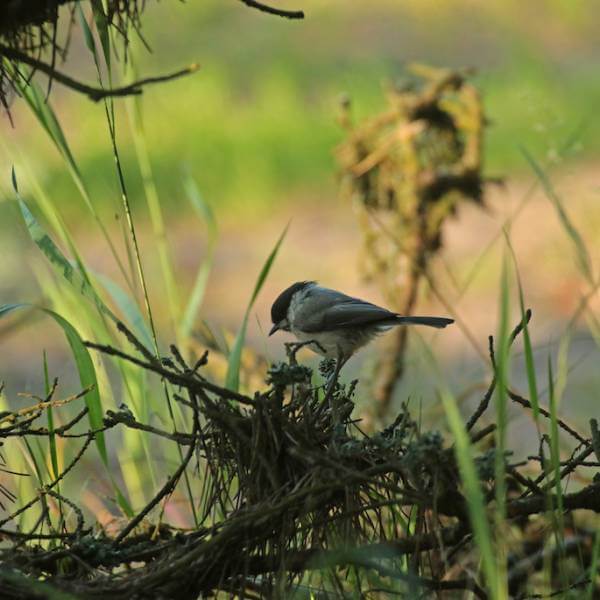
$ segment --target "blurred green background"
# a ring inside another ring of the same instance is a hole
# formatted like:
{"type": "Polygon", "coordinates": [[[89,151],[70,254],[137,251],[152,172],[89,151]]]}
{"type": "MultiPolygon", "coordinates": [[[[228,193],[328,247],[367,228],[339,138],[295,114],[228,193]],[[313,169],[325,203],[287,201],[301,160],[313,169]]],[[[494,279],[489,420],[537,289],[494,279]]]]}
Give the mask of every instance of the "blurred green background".
{"type": "MultiPolygon", "coordinates": [[[[417,60],[439,66],[475,68],[491,124],[487,140],[487,172],[492,175],[527,169],[517,146],[525,145],[540,158],[556,161],[564,157],[593,158],[600,150],[600,124],[595,114],[600,97],[598,31],[593,3],[583,0],[543,0],[531,2],[455,0],[447,3],[431,1],[303,2],[307,20],[297,22],[275,19],[246,8],[238,2],[206,0],[198,3],[148,3],[142,32],[152,52],[135,40],[132,53],[139,75],[169,72],[194,61],[203,67],[196,75],[147,90],[144,95],[145,124],[154,171],[166,210],[182,210],[181,172],[192,170],[206,197],[222,210],[260,211],[295,200],[304,194],[335,192],[333,148],[343,136],[335,120],[339,98],[347,94],[353,101],[358,119],[383,107],[382,85],[402,80],[406,63],[417,60]]],[[[93,197],[102,197],[101,206],[112,211],[115,181],[102,108],[56,86],[52,98],[93,197]]],[[[13,104],[14,131],[2,116],[2,136],[19,147],[43,181],[69,211],[77,211],[69,178],[56,154],[17,101],[13,104]]],[[[124,126],[119,133],[133,201],[140,199],[141,184],[128,131],[124,126]]],[[[65,68],[92,82],[94,73],[77,34],[65,68]]],[[[0,182],[7,191],[8,176],[0,182]]]]}
{"type": "MultiPolygon", "coordinates": [[[[485,1],[379,0],[356,2],[306,0],[297,2],[308,15],[304,21],[293,22],[258,13],[233,0],[206,0],[194,3],[148,2],[141,31],[150,49],[134,38],[129,53],[138,77],[167,73],[196,61],[202,66],[195,75],[145,89],[141,103],[148,150],[161,206],[165,212],[180,296],[185,299],[191,288],[190,277],[207,250],[205,225],[191,211],[182,182],[190,173],[215,213],[221,232],[202,316],[236,332],[260,266],[288,221],[292,227],[249,323],[249,338],[254,347],[273,356],[281,355],[281,339],[266,345],[267,311],[274,296],[293,280],[311,278],[378,300],[379,290],[362,282],[357,267],[360,237],[351,210],[339,196],[334,150],[345,136],[336,119],[341,98],[351,98],[355,118],[359,120],[384,108],[385,86],[405,80],[407,64],[416,61],[444,67],[474,67],[490,124],[486,139],[486,174],[506,177],[506,187],[489,189],[487,212],[467,208],[446,233],[446,259],[457,281],[466,281],[479,257],[484,257],[464,294],[448,291],[447,300],[465,318],[485,357],[486,336],[495,330],[503,221],[527,198],[527,207],[514,223],[512,233],[541,348],[557,340],[583,292],[571,249],[550,203],[538,190],[531,201],[526,194],[535,179],[520,149],[527,148],[557,182],[568,211],[597,260],[595,241],[600,219],[596,165],[600,149],[600,83],[597,11],[590,0],[485,1]]],[[[37,301],[47,293],[38,282],[42,260],[28,236],[13,201],[9,169],[14,163],[25,197],[35,196],[36,184],[57,204],[92,268],[118,280],[118,273],[80,198],[61,157],[25,105],[16,97],[11,107],[14,127],[3,113],[0,124],[0,296],[2,301],[37,301]]],[[[98,212],[118,237],[122,225],[120,199],[103,107],[54,84],[51,99],[98,212]]],[[[150,293],[166,343],[171,341],[154,241],[149,231],[140,170],[125,102],[117,100],[117,136],[148,272],[150,293]]],[[[459,390],[469,386],[475,377],[487,378],[488,368],[457,328],[436,342],[443,360],[453,360],[448,381],[459,390]]],[[[8,390],[33,389],[39,384],[39,368],[22,360],[30,348],[28,336],[14,335],[4,339],[3,377],[11,374],[8,390]]],[[[76,27],[67,61],[61,68],[88,82],[95,82],[93,66],[76,27]]],[[[41,346],[61,346],[49,325],[32,324],[41,346]]],[[[398,396],[430,386],[429,374],[419,370],[398,396]]],[[[427,292],[420,301],[419,312],[446,312],[427,292]]],[[[595,387],[597,375],[592,371],[573,385],[595,387]]],[[[590,356],[590,336],[585,333],[583,354],[590,356]]]]}

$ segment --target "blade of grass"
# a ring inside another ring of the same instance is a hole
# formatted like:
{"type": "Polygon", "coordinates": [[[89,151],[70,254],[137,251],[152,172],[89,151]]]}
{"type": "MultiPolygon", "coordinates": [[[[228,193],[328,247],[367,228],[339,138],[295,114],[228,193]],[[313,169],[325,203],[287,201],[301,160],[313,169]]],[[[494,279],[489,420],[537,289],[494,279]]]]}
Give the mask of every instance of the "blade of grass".
{"type": "MultiPolygon", "coordinates": [[[[85,395],[85,401],[89,412],[88,416],[91,430],[96,430],[102,427],[103,410],[100,399],[94,365],[88,350],[84,345],[78,333],[66,319],[49,309],[41,308],[42,311],[52,317],[61,328],[69,344],[77,368],[82,389],[90,387],[90,391],[85,395]]],[[[108,465],[108,456],[103,432],[99,432],[94,439],[99,453],[104,463],[108,465]]],[[[0,318],[15,310],[32,306],[27,303],[0,306],[0,318]]]]}
{"type": "Polygon", "coordinates": [[[510,309],[509,280],[509,268],[507,251],[505,250],[502,257],[502,262],[500,288],[500,305],[499,324],[496,339],[495,369],[497,382],[495,392],[496,423],[495,438],[495,515],[496,545],[495,549],[499,591],[503,598],[507,591],[504,584],[507,578],[507,546],[505,536],[501,534],[505,531],[506,505],[506,469],[505,460],[507,421],[508,386],[510,363],[509,319],[510,309]]]}
{"type": "Polygon", "coordinates": [[[562,200],[555,190],[549,178],[541,166],[529,152],[525,148],[521,148],[521,151],[541,183],[545,193],[556,209],[559,219],[565,231],[573,244],[579,269],[590,285],[594,285],[594,278],[589,254],[581,236],[569,218],[563,206],[562,200]]]}
{"type": "MultiPolygon", "coordinates": [[[[180,312],[180,300],[176,283],[171,254],[167,238],[164,218],[151,164],[144,127],[141,96],[126,98],[126,105],[135,147],[138,165],[141,173],[144,191],[158,255],[162,278],[165,287],[168,310],[172,329],[177,337],[178,331],[177,326],[181,319],[180,312]]],[[[133,57],[130,57],[128,64],[130,68],[133,82],[135,72],[132,63],[133,57]]]]}
{"type": "Polygon", "coordinates": [[[495,600],[508,596],[501,595],[501,584],[496,560],[496,556],[486,512],[484,498],[474,461],[471,444],[464,425],[464,420],[459,411],[455,400],[449,391],[441,390],[441,398],[449,425],[455,440],[455,454],[458,462],[459,470],[465,491],[470,521],[481,557],[483,570],[491,598],[495,600]]]}
{"type": "MultiPolygon", "coordinates": [[[[113,97],[104,98],[105,115],[109,133],[117,178],[121,196],[122,206],[125,215],[137,271],[137,275],[141,288],[144,305],[148,319],[155,355],[160,358],[159,343],[144,270],[142,263],[136,228],[132,213],[130,201],[125,180],[125,176],[117,143],[116,120],[113,97]]],[[[187,470],[183,474],[193,520],[196,526],[198,525],[198,518],[187,470]]],[[[173,404],[167,383],[163,381],[162,386],[170,418],[173,428],[177,428],[173,404]]],[[[93,53],[99,83],[103,87],[102,75],[94,45],[93,53]]],[[[177,443],[177,449],[180,461],[184,461],[181,445],[177,443]]],[[[184,420],[179,404],[175,404],[179,419],[184,420]]],[[[112,77],[110,68],[108,68],[108,77],[110,82],[112,77]]]]}
{"type": "MultiPolygon", "coordinates": [[[[46,465],[46,473],[48,473],[47,465],[43,459],[44,454],[38,439],[36,438],[37,455],[26,437],[22,437],[22,441],[26,449],[30,464],[38,482],[38,489],[43,489],[44,485],[44,478],[40,464],[46,465]]],[[[40,525],[46,523],[51,531],[52,525],[50,518],[50,513],[46,496],[44,494],[40,500],[44,517],[40,525]]]]}
{"type": "MultiPolygon", "coordinates": [[[[88,418],[91,430],[102,429],[104,413],[99,392],[95,369],[90,355],[77,331],[66,319],[49,309],[40,308],[43,312],[52,317],[61,328],[68,342],[78,373],[81,387],[84,389],[89,387],[90,391],[85,395],[85,402],[88,409],[88,418]]],[[[110,474],[108,456],[104,433],[100,431],[96,433],[94,441],[102,462],[110,474]]],[[[119,504],[126,514],[132,513],[131,507],[113,479],[113,483],[119,504]]],[[[25,303],[0,306],[0,318],[15,310],[32,306],[25,303]]]]}
{"type": "Polygon", "coordinates": [[[13,170],[13,185],[21,213],[31,238],[46,257],[56,272],[63,276],[80,294],[93,302],[100,311],[115,321],[117,320],[115,316],[106,305],[92,287],[88,277],[73,267],[70,261],[68,260],[35,218],[24,201],[20,196],[17,185],[15,175],[13,170]]]}
{"type": "Polygon", "coordinates": [[[442,383],[439,393],[450,430],[455,440],[454,451],[457,461],[467,503],[469,518],[481,558],[483,571],[486,582],[486,587],[492,600],[499,600],[508,597],[506,587],[506,576],[502,577],[497,564],[496,552],[488,519],[484,495],[475,464],[473,450],[465,425],[465,421],[459,410],[457,401],[451,392],[443,383],[443,378],[437,370],[437,362],[434,355],[429,346],[423,343],[422,346],[425,353],[431,358],[427,363],[431,369],[436,370],[436,379],[442,383]]]}
{"type": "Polygon", "coordinates": [[[592,557],[590,565],[590,569],[589,582],[586,595],[588,600],[593,600],[594,595],[594,591],[596,588],[596,581],[599,572],[600,558],[600,528],[596,532],[592,553],[592,557]]]}
{"type": "Polygon", "coordinates": [[[557,505],[551,514],[556,542],[562,557],[557,562],[561,579],[565,582],[565,575],[563,566],[564,560],[564,535],[563,498],[560,475],[561,468],[560,463],[560,443],[557,413],[557,404],[551,356],[548,356],[548,385],[550,420],[550,460],[555,486],[557,505]]]}
{"type": "Polygon", "coordinates": [[[526,313],[523,288],[516,255],[513,248],[508,235],[506,237],[507,245],[511,253],[517,281],[519,300],[519,304],[523,328],[524,354],[529,393],[530,400],[532,405],[534,420],[537,426],[539,419],[539,398],[533,350],[529,329],[529,325],[526,318],[526,313]]]}
{"type": "MultiPolygon", "coordinates": [[[[59,464],[54,422],[52,405],[46,409],[48,428],[48,444],[50,455],[50,461],[52,468],[52,479],[57,479],[59,475],[59,464]]],[[[43,354],[43,367],[44,377],[45,397],[49,396],[51,387],[50,386],[48,365],[46,352],[44,349],[43,354]]],[[[58,505],[60,520],[57,530],[60,530],[64,521],[62,502],[59,498],[58,505]]],[[[57,491],[60,496],[60,481],[57,485],[57,491]]]]}
{"type": "Polygon", "coordinates": [[[37,119],[52,141],[67,165],[70,174],[87,208],[90,212],[108,246],[115,261],[125,280],[131,285],[130,280],[113,242],[92,201],[76,161],[69,146],[59,121],[50,104],[46,99],[44,93],[38,85],[28,77],[24,78],[15,73],[15,85],[37,119]]]}
{"type": "Polygon", "coordinates": [[[556,379],[555,391],[556,405],[559,406],[561,402],[567,383],[570,366],[568,361],[572,335],[572,327],[567,327],[564,333],[561,337],[559,345],[557,364],[558,369],[556,379]]]}
{"type": "Polygon", "coordinates": [[[148,348],[152,348],[152,336],[136,302],[126,291],[110,278],[108,276],[95,272],[90,272],[93,277],[106,291],[116,306],[122,314],[126,323],[130,325],[133,331],[143,344],[148,348]]]}
{"type": "Polygon", "coordinates": [[[185,182],[185,189],[189,200],[196,212],[206,225],[208,236],[206,255],[199,266],[194,283],[183,317],[180,329],[180,336],[183,340],[188,338],[203,301],[208,279],[212,266],[218,233],[215,216],[209,204],[203,199],[193,178],[188,176],[185,182]]]}
{"type": "MultiPolygon", "coordinates": [[[[54,478],[57,478],[59,474],[59,464],[56,443],[53,413],[52,406],[49,406],[46,411],[47,415],[48,429],[50,456],[53,473],[52,474],[54,478]]],[[[50,387],[48,367],[46,350],[43,350],[43,366],[45,389],[46,398],[50,392],[50,387]]],[[[57,490],[60,494],[60,482],[57,487],[57,490]]]]}
{"type": "Polygon", "coordinates": [[[228,365],[225,382],[225,387],[236,392],[239,388],[239,377],[242,351],[245,340],[247,325],[250,312],[259,293],[267,277],[281,245],[287,233],[289,224],[284,230],[278,240],[263,266],[260,272],[251,297],[245,312],[241,327],[235,339],[228,361],[228,365]]]}
{"type": "Polygon", "coordinates": [[[95,24],[103,51],[104,57],[108,72],[111,72],[110,39],[108,25],[108,19],[101,0],[91,0],[93,15],[95,24]]]}

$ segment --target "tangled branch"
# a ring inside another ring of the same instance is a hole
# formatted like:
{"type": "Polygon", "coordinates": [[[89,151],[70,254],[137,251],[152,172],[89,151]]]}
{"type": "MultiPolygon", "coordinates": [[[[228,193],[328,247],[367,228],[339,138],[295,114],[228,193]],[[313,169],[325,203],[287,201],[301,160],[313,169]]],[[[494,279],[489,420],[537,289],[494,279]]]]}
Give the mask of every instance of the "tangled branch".
{"type": "MultiPolygon", "coordinates": [[[[208,354],[189,365],[174,346],[169,357],[156,359],[126,327],[120,326],[138,355],[88,341],[88,347],[126,361],[165,380],[180,391],[173,396],[188,413],[189,431],[170,431],[137,421],[126,408],[107,414],[101,431],[121,426],[176,442],[188,448],[181,462],[155,494],[115,535],[92,536],[77,502],[57,490],[57,484],[73,471],[99,431],[74,432],[82,419],[71,419],[56,435],[84,438],[84,444],[58,478],[0,522],[0,533],[13,544],[0,552],[0,589],[7,598],[27,598],[27,580],[44,578],[45,585],[82,598],[207,597],[224,593],[271,598],[277,589],[293,590],[306,584],[308,572],[330,573],[330,578],[311,578],[310,592],[328,591],[327,581],[337,581],[337,594],[350,585],[368,595],[375,577],[386,592],[421,588],[425,591],[469,590],[479,598],[487,598],[486,582],[478,575],[478,559],[467,505],[452,446],[436,431],[425,431],[412,417],[406,404],[391,426],[368,436],[351,417],[355,384],[332,383],[332,402],[323,403],[324,386],[312,384],[313,373],[296,360],[297,345],[288,346],[288,361],[270,367],[266,389],[249,397],[212,384],[203,373],[208,354]],[[188,531],[176,531],[166,523],[140,529],[173,494],[194,456],[198,461],[197,491],[200,517],[196,527],[188,531]],[[49,495],[71,507],[74,517],[68,531],[21,531],[10,523],[49,495]],[[343,572],[356,574],[351,583],[341,578],[343,572]]],[[[548,562],[538,558],[525,533],[528,525],[559,509],[565,514],[586,510],[600,514],[600,482],[594,481],[576,491],[566,492],[566,477],[587,465],[595,446],[593,435],[588,439],[569,427],[562,430],[579,443],[579,448],[563,466],[556,481],[556,470],[546,468],[542,455],[517,464],[505,463],[507,527],[512,527],[515,544],[508,561],[511,595],[526,592],[529,579],[522,574],[540,571],[548,562]]],[[[490,518],[494,510],[495,452],[485,448],[494,424],[475,430],[490,401],[485,397],[468,422],[476,463],[490,518]]],[[[2,416],[0,438],[49,433],[33,423],[45,408],[65,406],[84,397],[85,391],[65,401],[54,401],[55,384],[50,395],[28,409],[2,416]]],[[[580,527],[564,551],[584,559],[576,578],[562,583],[574,587],[588,580],[594,536],[580,527]]],[[[326,378],[332,375],[333,365],[324,360],[320,373],[326,378]]],[[[524,327],[521,322],[512,333],[512,342],[524,327]]],[[[530,411],[529,401],[520,397],[519,405],[530,411]]]]}

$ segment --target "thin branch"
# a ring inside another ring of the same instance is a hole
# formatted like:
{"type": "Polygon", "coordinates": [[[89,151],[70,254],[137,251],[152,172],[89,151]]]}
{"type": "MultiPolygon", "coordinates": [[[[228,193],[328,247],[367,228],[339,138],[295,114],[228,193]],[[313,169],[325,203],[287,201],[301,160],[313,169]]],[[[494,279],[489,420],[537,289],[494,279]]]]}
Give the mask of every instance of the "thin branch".
{"type": "Polygon", "coordinates": [[[175,385],[185,387],[192,391],[205,390],[221,397],[225,399],[234,400],[242,404],[253,406],[255,404],[253,400],[244,395],[211,383],[203,379],[198,379],[198,374],[182,374],[165,368],[154,358],[152,363],[143,361],[125,353],[111,346],[93,343],[94,342],[84,341],[84,345],[89,348],[94,349],[109,355],[116,356],[143,368],[156,373],[175,385]]]}
{"type": "MultiPolygon", "coordinates": [[[[567,424],[561,419],[557,418],[557,422],[558,426],[568,433],[579,442],[587,446],[590,445],[590,441],[577,432],[577,431],[567,424]]],[[[509,397],[515,402],[526,408],[532,409],[532,405],[530,401],[510,390],[507,390],[509,397]]],[[[548,419],[552,418],[550,414],[547,410],[540,406],[539,407],[539,413],[548,419]]]]}
{"type": "Polygon", "coordinates": [[[303,11],[299,10],[291,10],[279,9],[257,1],[258,0],[241,0],[242,3],[251,8],[253,8],[265,13],[291,19],[304,19],[305,16],[303,11]]]}
{"type": "Polygon", "coordinates": [[[12,61],[17,61],[32,67],[34,70],[42,72],[52,79],[77,92],[86,95],[92,100],[96,102],[108,97],[121,97],[141,94],[145,85],[166,82],[194,73],[199,69],[199,65],[194,63],[187,67],[166,75],[145,78],[117,88],[108,89],[91,86],[74,79],[68,75],[57,70],[52,66],[19,50],[0,43],[0,55],[12,61]]]}

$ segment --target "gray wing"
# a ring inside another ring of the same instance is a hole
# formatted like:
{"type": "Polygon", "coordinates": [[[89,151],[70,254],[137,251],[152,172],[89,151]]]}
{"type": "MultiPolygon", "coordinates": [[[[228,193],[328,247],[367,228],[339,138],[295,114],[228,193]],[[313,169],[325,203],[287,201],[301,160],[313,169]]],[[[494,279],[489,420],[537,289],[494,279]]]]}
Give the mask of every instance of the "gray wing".
{"type": "Polygon", "coordinates": [[[397,320],[397,315],[388,310],[357,298],[351,297],[336,291],[315,286],[308,294],[294,320],[302,324],[301,330],[309,333],[348,328],[360,326],[392,323],[397,320]]]}

